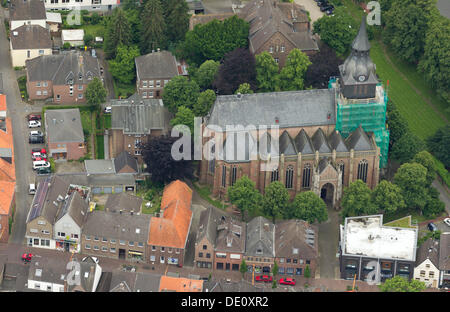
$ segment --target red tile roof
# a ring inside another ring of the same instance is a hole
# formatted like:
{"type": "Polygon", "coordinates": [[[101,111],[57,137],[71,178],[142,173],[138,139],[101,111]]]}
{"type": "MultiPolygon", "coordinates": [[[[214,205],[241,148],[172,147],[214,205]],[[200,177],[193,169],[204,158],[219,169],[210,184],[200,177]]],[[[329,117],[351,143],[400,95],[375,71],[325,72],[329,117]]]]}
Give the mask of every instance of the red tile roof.
{"type": "Polygon", "coordinates": [[[162,276],[160,282],[159,292],[165,291],[186,292],[202,292],[203,286],[203,280],[196,280],[185,278],[181,278],[166,276],[162,276]]]}

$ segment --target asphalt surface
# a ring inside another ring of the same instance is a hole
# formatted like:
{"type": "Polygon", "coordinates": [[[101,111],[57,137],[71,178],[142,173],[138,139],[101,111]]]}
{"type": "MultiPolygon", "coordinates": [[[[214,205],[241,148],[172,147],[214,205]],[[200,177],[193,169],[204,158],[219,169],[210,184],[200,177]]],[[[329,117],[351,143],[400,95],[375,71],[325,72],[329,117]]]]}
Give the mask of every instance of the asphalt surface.
{"type": "Polygon", "coordinates": [[[328,208],[328,217],[329,217],[327,221],[319,224],[319,274],[320,278],[333,279],[339,278],[339,258],[335,257],[338,252],[339,230],[339,212],[331,208],[328,208]]]}

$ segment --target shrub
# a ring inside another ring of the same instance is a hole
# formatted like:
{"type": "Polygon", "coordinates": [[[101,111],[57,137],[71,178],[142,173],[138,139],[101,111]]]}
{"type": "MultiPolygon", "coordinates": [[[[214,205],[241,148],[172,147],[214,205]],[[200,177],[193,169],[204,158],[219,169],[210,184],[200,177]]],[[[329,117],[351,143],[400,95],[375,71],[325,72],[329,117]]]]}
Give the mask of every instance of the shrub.
{"type": "Polygon", "coordinates": [[[98,24],[101,20],[101,17],[97,14],[99,13],[94,12],[91,17],[91,24],[94,25],[98,24]]]}

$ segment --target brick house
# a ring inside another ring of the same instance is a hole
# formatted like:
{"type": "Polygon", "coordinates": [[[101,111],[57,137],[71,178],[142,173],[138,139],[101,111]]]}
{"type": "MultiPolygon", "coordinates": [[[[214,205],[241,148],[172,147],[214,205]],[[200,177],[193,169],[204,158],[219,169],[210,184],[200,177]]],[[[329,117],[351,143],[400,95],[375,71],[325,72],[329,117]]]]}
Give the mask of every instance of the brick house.
{"type": "Polygon", "coordinates": [[[23,25],[11,32],[10,41],[10,45],[12,64],[13,67],[21,67],[25,66],[26,61],[42,55],[52,55],[52,42],[49,30],[38,25],[23,25]]]}
{"type": "Polygon", "coordinates": [[[16,180],[15,165],[14,152],[13,137],[11,119],[6,116],[7,107],[6,100],[6,95],[0,93],[0,191],[0,242],[7,243],[9,238],[10,226],[10,219],[13,218],[13,212],[15,204],[15,194],[16,180]]]}
{"type": "Polygon", "coordinates": [[[119,157],[120,154],[125,151],[137,159],[140,164],[142,164],[141,150],[139,144],[148,142],[151,137],[158,137],[169,133],[169,111],[164,107],[161,99],[144,99],[137,94],[135,94],[129,98],[122,100],[111,100],[110,103],[112,109],[111,128],[109,132],[110,154],[112,158],[119,157]]]}
{"type": "Polygon", "coordinates": [[[250,272],[255,271],[255,273],[270,273],[274,264],[275,256],[275,225],[265,218],[260,216],[252,219],[247,225],[246,230],[246,238],[244,258],[250,272]]]}
{"type": "Polygon", "coordinates": [[[49,98],[53,98],[53,102],[59,104],[68,104],[85,103],[86,99],[84,94],[89,83],[96,77],[101,78],[98,59],[93,57],[88,52],[70,51],[55,55],[46,55],[37,57],[26,61],[27,79],[27,90],[30,100],[45,100],[49,98]]]}
{"type": "Polygon", "coordinates": [[[161,216],[151,218],[148,240],[149,262],[153,264],[157,263],[164,264],[173,264],[183,267],[185,250],[190,229],[192,218],[191,204],[192,200],[192,191],[187,184],[179,180],[176,180],[167,185],[164,190],[161,202],[161,216]]]}
{"type": "Polygon", "coordinates": [[[224,214],[220,214],[214,208],[210,207],[200,213],[199,225],[196,238],[195,247],[194,261],[197,267],[202,268],[206,268],[210,269],[214,268],[214,257],[215,243],[217,236],[217,227],[221,219],[224,214]]]}
{"type": "Polygon", "coordinates": [[[136,72],[136,84],[138,93],[143,99],[150,98],[161,99],[164,86],[174,77],[180,75],[188,76],[187,75],[186,65],[179,62],[176,59],[169,51],[160,51],[158,48],[158,51],[143,55],[135,58],[136,72]]]}
{"type": "Polygon", "coordinates": [[[314,278],[316,269],[318,265],[318,230],[316,226],[313,226],[302,220],[283,220],[275,224],[275,260],[279,266],[278,275],[296,275],[303,276],[305,271],[307,265],[310,271],[310,277],[314,278]]]}
{"type": "Polygon", "coordinates": [[[81,121],[81,117],[79,109],[74,109],[45,110],[45,127],[49,156],[54,158],[56,160],[71,160],[78,159],[86,155],[87,149],[85,142],[84,134],[81,121]]]}

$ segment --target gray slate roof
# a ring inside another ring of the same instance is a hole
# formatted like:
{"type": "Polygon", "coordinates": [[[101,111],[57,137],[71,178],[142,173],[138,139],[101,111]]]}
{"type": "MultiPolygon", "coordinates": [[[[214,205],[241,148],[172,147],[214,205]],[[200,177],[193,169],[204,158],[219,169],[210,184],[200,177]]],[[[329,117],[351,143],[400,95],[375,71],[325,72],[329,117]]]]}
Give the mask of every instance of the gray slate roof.
{"type": "Polygon", "coordinates": [[[440,239],[439,260],[439,269],[442,270],[449,271],[450,269],[450,232],[446,232],[441,234],[440,239]]]}
{"type": "Polygon", "coordinates": [[[38,25],[24,25],[17,28],[12,31],[10,37],[13,50],[26,49],[52,49],[52,43],[50,34],[49,30],[46,29],[38,25]]]}
{"type": "Polygon", "coordinates": [[[427,258],[428,259],[437,267],[435,268],[439,268],[439,241],[430,238],[423,242],[417,250],[416,255],[416,260],[415,265],[417,266],[424,262],[427,258]]]}
{"type": "Polygon", "coordinates": [[[84,143],[84,135],[81,121],[81,117],[80,112],[78,108],[74,109],[69,109],[47,110],[45,113],[45,119],[47,135],[49,142],[54,143],[77,142],[84,143]]]}
{"type": "Polygon", "coordinates": [[[115,171],[117,173],[119,173],[125,166],[129,166],[131,168],[137,173],[138,171],[138,166],[137,161],[131,154],[126,151],[123,151],[115,158],[113,160],[115,171]]]}
{"type": "Polygon", "coordinates": [[[46,13],[45,8],[44,1],[38,0],[11,0],[10,7],[10,21],[23,20],[46,20],[46,13]]]}
{"type": "Polygon", "coordinates": [[[313,226],[302,220],[284,220],[276,223],[275,240],[275,253],[277,257],[289,257],[295,254],[293,249],[297,249],[296,254],[304,259],[315,259],[318,255],[318,231],[317,227],[313,226]]]}
{"type": "Polygon", "coordinates": [[[74,191],[70,196],[64,203],[56,218],[56,221],[60,220],[61,218],[67,214],[72,218],[77,225],[81,228],[86,218],[88,209],[88,205],[86,201],[80,196],[78,192],[74,191]]]}
{"type": "Polygon", "coordinates": [[[169,51],[162,51],[158,52],[154,52],[144,55],[140,56],[135,59],[137,78],[141,80],[152,79],[159,79],[166,78],[170,79],[173,77],[178,75],[178,71],[176,59],[169,51]]]}
{"type": "Polygon", "coordinates": [[[95,286],[95,275],[99,269],[101,274],[101,267],[95,263],[91,257],[87,257],[84,261],[79,261],[80,267],[80,285],[68,285],[68,292],[76,291],[80,291],[91,292],[95,291],[94,287],[95,286]]]}
{"type": "Polygon", "coordinates": [[[165,129],[168,112],[166,108],[164,107],[161,99],[143,99],[137,96],[133,96],[135,97],[124,100],[111,100],[110,102],[112,109],[112,124],[111,129],[116,129],[123,130],[123,134],[150,134],[152,130],[156,130],[165,129]]]}
{"type": "Polygon", "coordinates": [[[135,213],[140,212],[143,199],[140,197],[125,193],[117,193],[115,194],[111,194],[109,195],[105,205],[105,211],[116,212],[117,214],[121,210],[128,213],[132,211],[135,213]]]}
{"type": "Polygon", "coordinates": [[[314,134],[312,138],[312,142],[315,150],[320,152],[321,153],[330,153],[331,151],[331,149],[329,145],[328,144],[327,139],[322,129],[320,127],[314,134]]]}
{"type": "Polygon", "coordinates": [[[196,241],[198,242],[206,236],[207,240],[214,246],[217,235],[217,227],[221,219],[226,214],[221,213],[212,207],[208,207],[207,209],[202,211],[200,215],[199,224],[198,228],[196,241]]]}
{"type": "Polygon", "coordinates": [[[298,152],[300,152],[303,154],[313,154],[314,152],[314,148],[312,144],[311,140],[307,134],[306,133],[304,129],[302,129],[296,137],[295,140],[295,144],[297,148],[298,152]]]}
{"type": "Polygon", "coordinates": [[[94,160],[86,160],[84,161],[86,172],[89,174],[113,174],[117,171],[115,171],[114,162],[113,160],[101,159],[96,159],[94,160]]]}
{"type": "Polygon", "coordinates": [[[135,186],[135,180],[132,175],[112,174],[103,174],[89,175],[86,173],[74,173],[72,174],[60,174],[56,175],[60,179],[65,181],[70,184],[86,186],[92,187],[101,186],[135,186]]]}
{"type": "Polygon", "coordinates": [[[245,253],[246,231],[246,224],[231,217],[228,216],[220,220],[217,230],[218,231],[215,244],[216,251],[245,253]]]}
{"type": "Polygon", "coordinates": [[[155,274],[140,272],[134,272],[112,271],[112,277],[110,287],[110,292],[158,292],[161,276],[155,274]]]}
{"type": "Polygon", "coordinates": [[[336,120],[335,111],[335,98],[333,90],[325,89],[318,89],[314,90],[310,90],[248,94],[236,95],[228,95],[218,96],[212,108],[207,125],[216,125],[225,130],[226,125],[242,125],[245,127],[249,125],[253,125],[257,127],[261,125],[272,126],[278,125],[281,128],[309,126],[315,125],[319,126],[324,125],[335,125],[336,120]],[[278,120],[278,124],[276,122],[276,117],[278,120]]]}
{"type": "Polygon", "coordinates": [[[372,145],[372,143],[370,139],[366,133],[365,133],[360,124],[360,126],[355,130],[346,138],[345,142],[348,148],[349,149],[353,149],[356,151],[364,151],[376,149],[376,147],[372,145]]]}
{"type": "Polygon", "coordinates": [[[253,219],[247,224],[246,231],[246,246],[245,255],[248,256],[271,257],[275,257],[274,239],[275,229],[274,224],[265,218],[260,216],[253,219]]]}
{"type": "Polygon", "coordinates": [[[369,41],[368,38],[366,27],[366,20],[365,15],[362,19],[358,33],[352,43],[352,49],[359,51],[369,51],[371,46],[369,41]]]}
{"type": "Polygon", "coordinates": [[[33,258],[30,264],[30,268],[28,278],[28,280],[40,281],[62,285],[64,285],[65,281],[67,277],[67,273],[69,272],[66,268],[66,262],[56,258],[48,257],[33,257],[33,258]]]}
{"type": "Polygon", "coordinates": [[[336,152],[348,152],[348,150],[340,133],[336,130],[329,135],[328,142],[331,148],[336,150],[336,152]]]}
{"type": "Polygon", "coordinates": [[[83,227],[82,231],[84,235],[95,235],[119,240],[123,240],[146,243],[147,242],[151,215],[145,215],[147,214],[136,215],[124,214],[102,211],[94,211],[89,214],[87,220],[83,227]],[[137,233],[137,229],[139,229],[139,233],[137,233]]]}

